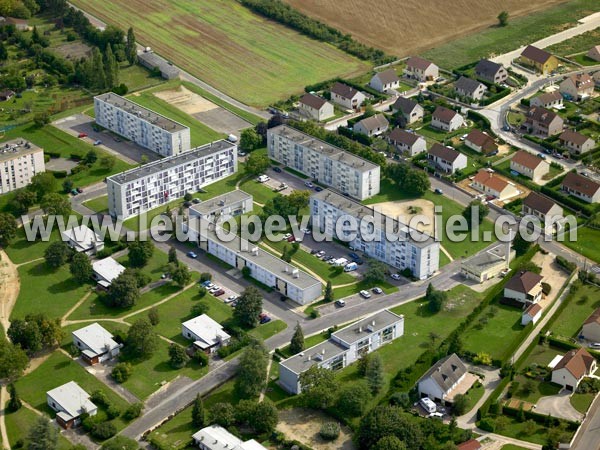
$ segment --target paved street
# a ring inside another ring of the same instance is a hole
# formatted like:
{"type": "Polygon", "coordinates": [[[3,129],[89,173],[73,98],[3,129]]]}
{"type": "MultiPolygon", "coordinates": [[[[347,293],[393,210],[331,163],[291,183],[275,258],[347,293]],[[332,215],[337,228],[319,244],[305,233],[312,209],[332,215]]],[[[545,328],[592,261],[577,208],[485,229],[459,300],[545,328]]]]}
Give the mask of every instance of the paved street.
{"type": "Polygon", "coordinates": [[[600,395],[597,395],[584,421],[578,431],[571,448],[574,450],[600,450],[600,395]]]}

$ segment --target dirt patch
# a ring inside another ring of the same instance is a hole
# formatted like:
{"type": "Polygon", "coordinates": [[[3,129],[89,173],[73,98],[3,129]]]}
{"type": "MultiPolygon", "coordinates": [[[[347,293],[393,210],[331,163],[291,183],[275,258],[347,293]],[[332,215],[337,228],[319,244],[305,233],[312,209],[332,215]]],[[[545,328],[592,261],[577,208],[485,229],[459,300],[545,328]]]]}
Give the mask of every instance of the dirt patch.
{"type": "Polygon", "coordinates": [[[20,283],[17,268],[8,257],[4,251],[0,251],[0,321],[6,333],[10,325],[9,319],[14,306],[18,297],[20,289],[20,283]]]}
{"type": "Polygon", "coordinates": [[[332,442],[323,441],[319,436],[319,431],[323,423],[332,421],[333,419],[323,413],[299,408],[279,411],[279,422],[276,429],[281,432],[289,439],[298,441],[316,450],[354,450],[355,448],[351,438],[351,432],[349,428],[342,426],[340,435],[336,441],[332,442]]]}
{"type": "Polygon", "coordinates": [[[77,61],[82,58],[90,57],[92,48],[81,42],[71,42],[58,46],[53,50],[65,58],[70,60],[77,61]]]}
{"type": "Polygon", "coordinates": [[[559,291],[566,281],[568,276],[565,272],[555,261],[555,255],[550,253],[544,254],[538,252],[532,259],[533,263],[542,268],[541,274],[544,278],[542,282],[547,283],[552,287],[549,295],[544,297],[539,303],[542,308],[547,308],[554,300],[559,291]]]}
{"type": "Polygon", "coordinates": [[[178,87],[180,88],[169,90],[159,91],[154,93],[155,96],[164,101],[191,115],[219,108],[218,106],[201,96],[189,90],[183,86],[178,87]]]}
{"type": "Polygon", "coordinates": [[[433,235],[434,231],[434,205],[432,201],[421,199],[413,199],[415,200],[400,201],[384,202],[373,205],[382,213],[400,220],[403,223],[411,225],[412,223],[416,224],[417,229],[433,235]],[[415,217],[423,216],[429,219],[430,223],[429,225],[421,224],[422,223],[417,224],[415,217]],[[415,221],[411,223],[414,219],[415,221]]]}

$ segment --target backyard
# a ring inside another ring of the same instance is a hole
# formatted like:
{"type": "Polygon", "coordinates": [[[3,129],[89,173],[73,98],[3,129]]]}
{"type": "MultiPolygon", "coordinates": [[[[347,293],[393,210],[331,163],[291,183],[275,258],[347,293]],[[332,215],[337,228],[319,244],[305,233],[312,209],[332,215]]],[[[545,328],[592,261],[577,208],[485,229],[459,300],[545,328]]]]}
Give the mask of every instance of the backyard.
{"type": "Polygon", "coordinates": [[[584,322],[596,309],[600,307],[600,288],[589,284],[584,284],[574,294],[570,294],[567,300],[569,307],[562,308],[559,315],[554,318],[551,330],[554,334],[568,338],[576,337],[584,322]]]}

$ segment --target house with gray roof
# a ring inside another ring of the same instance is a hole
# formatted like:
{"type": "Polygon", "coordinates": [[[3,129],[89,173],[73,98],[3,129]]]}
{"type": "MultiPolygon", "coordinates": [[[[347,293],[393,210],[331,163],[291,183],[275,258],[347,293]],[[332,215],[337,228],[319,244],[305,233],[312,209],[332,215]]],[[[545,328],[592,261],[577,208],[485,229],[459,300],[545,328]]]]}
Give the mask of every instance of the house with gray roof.
{"type": "Polygon", "coordinates": [[[457,355],[453,353],[435,363],[418,381],[418,393],[421,398],[427,397],[434,401],[451,403],[454,396],[460,393],[465,393],[470,388],[477,378],[469,375],[466,366],[457,355]]]}
{"type": "Polygon", "coordinates": [[[371,79],[368,85],[379,92],[386,93],[390,91],[398,88],[400,80],[394,69],[388,69],[381,72],[376,73],[371,79]]]}
{"type": "Polygon", "coordinates": [[[426,151],[426,140],[421,136],[415,133],[404,130],[400,128],[395,128],[388,136],[388,141],[390,144],[395,146],[398,151],[407,153],[411,157],[426,151]]]}
{"type": "Polygon", "coordinates": [[[403,119],[403,126],[414,123],[418,121],[423,119],[424,113],[424,109],[419,103],[414,100],[404,97],[399,97],[392,106],[393,113],[399,113],[403,119]]]}
{"type": "Polygon", "coordinates": [[[482,100],[488,88],[481,82],[462,76],[455,83],[455,87],[456,93],[460,96],[467,97],[472,100],[482,100]]]}
{"type": "Polygon", "coordinates": [[[566,130],[559,136],[559,140],[562,146],[568,149],[571,154],[581,155],[590,151],[596,146],[595,140],[589,136],[583,134],[572,130],[566,130]]]}
{"type": "Polygon", "coordinates": [[[551,108],[560,109],[563,107],[563,96],[557,91],[543,93],[534,97],[530,99],[530,105],[533,107],[551,108]]]}
{"type": "Polygon", "coordinates": [[[464,125],[464,119],[459,113],[455,111],[442,106],[438,106],[435,110],[432,116],[431,126],[435,128],[439,129],[443,131],[450,132],[454,131],[458,129],[464,125]]]}
{"type": "Polygon", "coordinates": [[[383,114],[377,114],[370,117],[361,120],[354,125],[353,130],[355,132],[364,134],[370,137],[379,135],[387,131],[389,123],[383,114]]]}
{"type": "Polygon", "coordinates": [[[56,419],[58,424],[66,429],[76,426],[80,423],[80,416],[85,413],[91,416],[97,415],[97,406],[89,400],[91,396],[86,392],[74,381],[70,382],[51,390],[46,393],[48,406],[56,412],[56,419]]]}
{"type": "Polygon", "coordinates": [[[207,353],[213,353],[221,347],[229,344],[231,337],[219,323],[206,314],[203,314],[182,323],[182,336],[187,339],[192,341],[194,348],[207,353]]]}
{"type": "Polygon", "coordinates": [[[299,99],[299,109],[300,113],[316,121],[322,121],[334,116],[334,106],[326,100],[312,93],[306,93],[299,99]]]}
{"type": "Polygon", "coordinates": [[[196,432],[192,437],[195,447],[198,447],[202,450],[266,450],[266,447],[253,439],[247,441],[243,441],[229,432],[228,430],[218,425],[211,425],[196,432]]]}
{"type": "Polygon", "coordinates": [[[151,51],[147,52],[146,51],[138,54],[138,59],[139,63],[148,69],[152,71],[156,69],[160,71],[162,78],[169,80],[174,79],[179,77],[180,71],[170,62],[151,51]]]}
{"type": "Polygon", "coordinates": [[[93,323],[85,327],[79,329],[72,332],[73,342],[77,348],[81,353],[82,359],[91,365],[106,361],[115,357],[119,354],[121,346],[113,339],[113,335],[97,323],[93,323]]]}
{"type": "Polygon", "coordinates": [[[206,219],[210,221],[224,221],[230,218],[248,213],[253,210],[253,197],[244,191],[237,189],[217,196],[193,205],[189,209],[189,215],[200,218],[206,219]]]}
{"type": "Polygon", "coordinates": [[[347,109],[359,110],[366,98],[365,94],[350,86],[339,82],[335,82],[330,89],[331,101],[347,109]]]}
{"type": "Polygon", "coordinates": [[[481,59],[477,64],[475,68],[475,73],[477,77],[492,83],[500,84],[506,81],[508,77],[508,73],[506,69],[500,64],[494,62],[487,59],[481,59]]]}

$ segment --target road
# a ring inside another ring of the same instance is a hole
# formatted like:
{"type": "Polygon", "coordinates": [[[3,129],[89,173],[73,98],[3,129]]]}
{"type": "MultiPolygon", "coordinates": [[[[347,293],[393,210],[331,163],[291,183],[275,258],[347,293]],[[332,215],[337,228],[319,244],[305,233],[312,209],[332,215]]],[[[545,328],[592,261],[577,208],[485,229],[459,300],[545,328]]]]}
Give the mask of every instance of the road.
{"type": "Polygon", "coordinates": [[[572,450],[600,450],[600,395],[597,395],[582,424],[578,431],[571,447],[572,450]]]}

